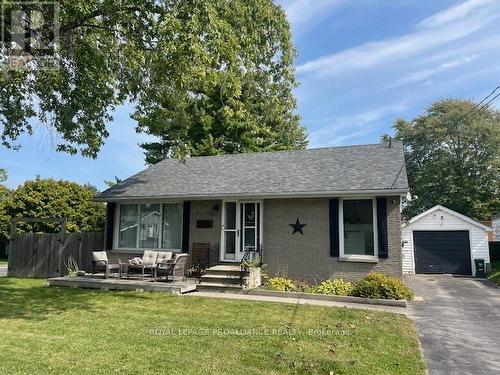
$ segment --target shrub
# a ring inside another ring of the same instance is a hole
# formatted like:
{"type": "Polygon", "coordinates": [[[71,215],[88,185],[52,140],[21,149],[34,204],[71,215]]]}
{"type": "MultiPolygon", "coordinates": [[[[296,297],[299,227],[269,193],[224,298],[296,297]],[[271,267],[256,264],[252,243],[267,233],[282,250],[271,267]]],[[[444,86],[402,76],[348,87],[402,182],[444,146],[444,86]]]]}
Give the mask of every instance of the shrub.
{"type": "Polygon", "coordinates": [[[343,280],[344,279],[329,279],[312,288],[312,293],[323,294],[335,295],[344,296],[350,295],[352,291],[353,287],[351,283],[343,280]]]}
{"type": "Polygon", "coordinates": [[[267,285],[270,289],[278,291],[293,291],[297,288],[296,287],[294,283],[291,279],[284,277],[272,277],[267,280],[267,285]]]}
{"type": "Polygon", "coordinates": [[[366,298],[395,299],[404,299],[411,300],[413,297],[413,293],[404,283],[401,279],[378,273],[370,273],[364,278],[356,283],[352,291],[352,295],[354,296],[366,298]]]}
{"type": "Polygon", "coordinates": [[[309,284],[309,282],[302,280],[298,279],[300,280],[293,280],[293,285],[294,283],[295,287],[294,291],[301,292],[312,293],[312,288],[315,288],[309,284]]]}

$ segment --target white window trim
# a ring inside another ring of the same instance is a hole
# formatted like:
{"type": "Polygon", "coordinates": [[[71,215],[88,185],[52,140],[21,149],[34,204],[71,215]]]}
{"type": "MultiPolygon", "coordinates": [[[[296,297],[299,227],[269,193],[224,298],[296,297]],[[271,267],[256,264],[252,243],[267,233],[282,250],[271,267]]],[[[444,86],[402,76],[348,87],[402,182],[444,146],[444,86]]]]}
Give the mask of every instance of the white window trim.
{"type": "Polygon", "coordinates": [[[114,227],[113,238],[113,247],[112,251],[119,252],[123,252],[138,253],[145,250],[172,251],[182,253],[182,242],[180,249],[169,249],[160,247],[163,243],[163,204],[181,204],[181,242],[183,237],[184,225],[183,219],[184,215],[183,209],[184,209],[182,201],[132,201],[130,202],[118,202],[115,207],[115,211],[113,229],[114,227]],[[160,215],[159,238],[158,240],[159,246],[158,248],[145,248],[139,247],[140,241],[140,223],[137,227],[136,244],[136,248],[124,247],[119,247],[119,237],[120,215],[120,205],[137,205],[137,214],[140,220],[141,211],[140,206],[143,204],[160,204],[160,215]]]}
{"type": "Polygon", "coordinates": [[[378,246],[378,234],[377,211],[377,202],[375,197],[355,197],[351,198],[345,198],[339,199],[339,261],[356,262],[364,262],[375,263],[379,261],[379,257],[378,255],[379,251],[378,246]],[[345,200],[372,200],[373,214],[374,245],[374,255],[365,255],[349,254],[345,254],[344,250],[344,221],[343,212],[344,208],[343,205],[345,200]]]}

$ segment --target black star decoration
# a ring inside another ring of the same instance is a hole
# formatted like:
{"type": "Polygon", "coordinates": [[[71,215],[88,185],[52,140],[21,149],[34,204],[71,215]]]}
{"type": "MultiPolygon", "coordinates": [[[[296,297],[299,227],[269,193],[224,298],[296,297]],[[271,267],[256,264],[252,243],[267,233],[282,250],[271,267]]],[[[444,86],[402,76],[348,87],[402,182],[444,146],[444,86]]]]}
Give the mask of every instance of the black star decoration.
{"type": "Polygon", "coordinates": [[[306,226],[306,224],[301,224],[298,217],[295,224],[288,224],[293,228],[293,232],[292,235],[293,235],[298,232],[299,233],[303,235],[304,235],[302,228],[306,226]]]}

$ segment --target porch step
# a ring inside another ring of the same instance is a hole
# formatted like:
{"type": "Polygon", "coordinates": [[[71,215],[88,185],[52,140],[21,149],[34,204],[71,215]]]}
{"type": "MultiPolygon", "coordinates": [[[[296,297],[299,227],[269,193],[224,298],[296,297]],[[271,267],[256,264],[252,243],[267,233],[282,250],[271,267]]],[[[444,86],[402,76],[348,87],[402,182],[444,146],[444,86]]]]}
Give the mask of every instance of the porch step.
{"type": "Polygon", "coordinates": [[[215,271],[226,272],[239,271],[240,269],[240,265],[238,264],[219,264],[209,268],[209,270],[215,271]]]}
{"type": "Polygon", "coordinates": [[[239,285],[234,285],[212,282],[204,282],[202,281],[201,283],[197,285],[196,289],[202,291],[220,292],[233,293],[237,293],[242,291],[243,287],[239,285]]]}
{"type": "Polygon", "coordinates": [[[205,284],[206,283],[215,283],[227,285],[240,285],[240,277],[238,273],[238,275],[234,275],[222,274],[214,273],[216,274],[206,274],[201,277],[201,283],[205,284]]]}
{"type": "MultiPolygon", "coordinates": [[[[219,264],[205,270],[205,274],[201,278],[200,284],[197,285],[197,289],[200,290],[220,292],[237,292],[242,290],[243,288],[240,284],[240,280],[241,272],[239,264],[219,264]]],[[[246,271],[243,275],[245,281],[246,277],[248,274],[246,271]]]]}
{"type": "MultiPolygon", "coordinates": [[[[205,270],[205,275],[218,276],[229,276],[240,277],[240,267],[238,264],[237,266],[233,265],[218,265],[209,268],[205,270]]],[[[245,272],[246,276],[247,272],[245,272]]]]}

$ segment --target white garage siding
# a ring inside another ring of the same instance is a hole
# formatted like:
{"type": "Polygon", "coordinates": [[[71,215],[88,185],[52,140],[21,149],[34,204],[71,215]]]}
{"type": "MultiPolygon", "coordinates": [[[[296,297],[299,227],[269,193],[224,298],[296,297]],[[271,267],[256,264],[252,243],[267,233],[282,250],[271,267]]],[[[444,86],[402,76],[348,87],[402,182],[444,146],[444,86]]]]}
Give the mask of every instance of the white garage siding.
{"type": "Polygon", "coordinates": [[[485,259],[485,263],[490,263],[487,233],[488,229],[487,227],[467,217],[441,206],[436,206],[410,220],[410,222],[402,225],[402,263],[403,273],[415,273],[413,231],[419,231],[423,230],[430,231],[446,230],[450,231],[461,230],[469,230],[472,270],[475,276],[475,270],[474,259],[480,258],[485,259]]]}
{"type": "Polygon", "coordinates": [[[492,220],[493,234],[493,240],[496,241],[500,241],[500,215],[496,215],[492,220]]]}

